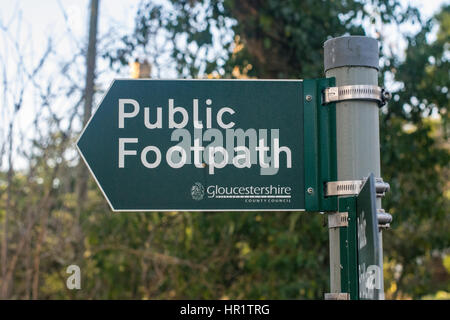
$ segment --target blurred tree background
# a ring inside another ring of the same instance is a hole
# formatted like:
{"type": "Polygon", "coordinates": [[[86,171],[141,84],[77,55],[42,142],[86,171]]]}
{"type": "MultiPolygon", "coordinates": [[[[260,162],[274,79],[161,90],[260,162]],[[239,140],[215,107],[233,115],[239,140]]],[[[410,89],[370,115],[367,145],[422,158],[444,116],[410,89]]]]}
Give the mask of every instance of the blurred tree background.
{"type": "MultiPolygon", "coordinates": [[[[106,71],[89,63],[88,41],[78,46],[72,57],[60,57],[60,72],[67,80],[63,83],[38,78],[48,59],[58,57],[49,40],[47,52],[31,66],[19,65],[15,80],[22,86],[10,86],[12,79],[2,75],[2,100],[9,123],[2,123],[0,168],[7,168],[0,174],[1,274],[1,298],[25,299],[322,299],[329,286],[328,233],[325,216],[317,213],[285,212],[260,213],[170,212],[112,214],[93,178],[86,177],[86,169],[74,151],[74,143],[80,131],[76,129],[90,111],[88,98],[90,87],[99,97],[105,92],[98,80],[106,71]],[[37,134],[20,155],[28,160],[27,169],[14,170],[13,148],[20,143],[14,135],[14,117],[20,111],[23,93],[30,86],[35,93],[39,111],[34,122],[37,134]],[[71,264],[79,264],[82,274],[82,290],[66,290],[66,267],[71,264]],[[67,97],[64,106],[70,110],[59,116],[53,108],[61,95],[67,97]],[[89,82],[85,65],[96,77],[96,85],[89,82]]],[[[107,69],[120,74],[139,56],[151,62],[153,77],[167,78],[162,71],[165,64],[173,66],[178,78],[315,78],[323,76],[323,43],[329,38],[349,34],[355,35],[376,34],[381,44],[380,84],[388,84],[394,98],[380,110],[382,177],[391,184],[391,190],[383,200],[383,207],[393,215],[392,228],[384,233],[385,285],[387,298],[450,298],[450,169],[449,120],[450,6],[443,6],[437,16],[424,20],[416,8],[401,6],[401,1],[389,0],[355,1],[277,0],[173,0],[164,2],[142,1],[138,6],[133,33],[117,38],[113,29],[102,38],[95,39],[97,59],[107,63],[107,69]],[[415,25],[418,32],[402,32],[408,46],[401,52],[394,50],[384,38],[391,30],[383,26],[401,26],[406,24],[415,25]]],[[[0,30],[5,33],[10,31],[2,24],[0,30]]]]}

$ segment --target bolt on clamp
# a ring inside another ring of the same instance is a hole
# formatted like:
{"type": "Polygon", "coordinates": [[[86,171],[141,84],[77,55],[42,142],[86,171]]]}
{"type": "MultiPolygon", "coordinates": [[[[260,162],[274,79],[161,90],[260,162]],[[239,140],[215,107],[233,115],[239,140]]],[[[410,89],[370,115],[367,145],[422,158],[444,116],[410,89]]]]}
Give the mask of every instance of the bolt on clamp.
{"type": "Polygon", "coordinates": [[[379,107],[381,107],[386,104],[389,99],[391,98],[391,94],[383,88],[373,85],[346,85],[348,86],[330,87],[325,89],[323,95],[323,104],[326,104],[334,102],[346,101],[351,100],[374,101],[378,103],[379,107]]]}

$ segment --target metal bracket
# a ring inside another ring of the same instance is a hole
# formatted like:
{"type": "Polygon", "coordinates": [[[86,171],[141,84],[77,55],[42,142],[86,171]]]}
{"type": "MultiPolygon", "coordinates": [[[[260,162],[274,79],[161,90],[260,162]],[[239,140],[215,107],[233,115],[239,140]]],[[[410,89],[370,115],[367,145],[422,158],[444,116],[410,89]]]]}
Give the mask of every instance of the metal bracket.
{"type": "Polygon", "coordinates": [[[350,300],[350,294],[348,293],[325,293],[325,295],[324,299],[327,300],[350,300]]]}
{"type": "Polygon", "coordinates": [[[388,213],[386,213],[384,209],[377,209],[377,213],[378,227],[381,229],[386,229],[390,228],[390,224],[392,221],[392,215],[388,213]]]}
{"type": "Polygon", "coordinates": [[[328,104],[328,103],[352,100],[375,101],[381,108],[391,98],[391,94],[383,88],[373,85],[346,85],[348,86],[333,87],[325,88],[323,96],[323,104],[328,104]]]}
{"type": "Polygon", "coordinates": [[[328,228],[347,227],[348,225],[348,212],[337,212],[328,215],[328,228]]]}
{"type": "Polygon", "coordinates": [[[356,195],[359,193],[364,180],[349,180],[345,181],[337,181],[327,182],[325,185],[325,196],[337,196],[352,195],[356,195]]]}
{"type": "MultiPolygon", "coordinates": [[[[363,185],[366,180],[366,178],[362,180],[333,181],[325,183],[325,196],[341,196],[354,195],[358,195],[363,185]]],[[[388,183],[384,182],[382,178],[376,178],[376,182],[375,182],[377,197],[383,197],[386,192],[390,190],[390,186],[388,183]]]]}

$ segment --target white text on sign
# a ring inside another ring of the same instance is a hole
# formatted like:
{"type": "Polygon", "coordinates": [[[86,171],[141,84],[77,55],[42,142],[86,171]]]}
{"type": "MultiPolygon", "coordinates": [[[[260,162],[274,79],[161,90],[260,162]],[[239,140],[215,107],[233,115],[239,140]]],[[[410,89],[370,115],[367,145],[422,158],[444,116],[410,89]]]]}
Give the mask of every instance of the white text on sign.
{"type": "MultiPolygon", "coordinates": [[[[286,146],[280,146],[279,128],[274,129],[260,128],[249,128],[245,130],[241,128],[235,128],[236,124],[231,117],[236,113],[231,107],[223,107],[218,110],[215,117],[215,124],[223,130],[213,127],[213,108],[211,99],[205,99],[205,123],[199,120],[199,99],[192,99],[192,130],[185,129],[189,123],[189,114],[186,108],[175,106],[175,100],[169,97],[167,112],[167,128],[172,129],[171,142],[178,142],[166,151],[165,156],[166,163],[172,168],[177,169],[193,163],[196,168],[208,167],[208,173],[213,175],[216,169],[221,169],[228,165],[232,165],[237,168],[249,168],[253,165],[259,165],[261,175],[276,175],[280,167],[280,155],[284,154],[286,168],[292,168],[292,158],[291,149],[286,146]],[[203,142],[207,142],[206,147],[203,142]]],[[[149,169],[158,168],[163,158],[160,147],[151,145],[139,146],[139,139],[134,137],[118,137],[118,168],[126,168],[126,158],[139,155],[141,164],[149,169]]],[[[118,99],[118,129],[125,129],[127,120],[142,116],[141,106],[135,99],[118,99]]],[[[149,107],[145,107],[143,113],[143,125],[150,130],[163,129],[163,110],[161,106],[154,109],[155,119],[152,119],[152,111],[149,107]]]]}

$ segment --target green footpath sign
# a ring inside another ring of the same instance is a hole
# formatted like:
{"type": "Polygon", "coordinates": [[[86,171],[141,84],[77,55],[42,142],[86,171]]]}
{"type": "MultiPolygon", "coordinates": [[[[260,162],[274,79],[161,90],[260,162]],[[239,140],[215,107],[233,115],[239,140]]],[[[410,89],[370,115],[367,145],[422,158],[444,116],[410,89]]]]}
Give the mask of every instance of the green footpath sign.
{"type": "Polygon", "coordinates": [[[324,182],[336,180],[335,108],[333,104],[322,106],[322,90],[333,84],[334,78],[302,81],[296,80],[115,80],[82,133],[77,143],[79,151],[114,211],[165,211],[170,210],[203,211],[299,210],[320,211],[336,210],[336,199],[324,198],[323,189],[324,182]]]}
{"type": "Polygon", "coordinates": [[[359,290],[359,299],[364,299],[377,300],[383,298],[383,271],[380,265],[380,256],[381,254],[378,231],[378,223],[376,205],[376,197],[375,180],[372,173],[365,183],[357,198],[356,203],[357,230],[358,244],[357,248],[358,254],[358,268],[359,290]]]}

